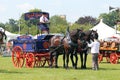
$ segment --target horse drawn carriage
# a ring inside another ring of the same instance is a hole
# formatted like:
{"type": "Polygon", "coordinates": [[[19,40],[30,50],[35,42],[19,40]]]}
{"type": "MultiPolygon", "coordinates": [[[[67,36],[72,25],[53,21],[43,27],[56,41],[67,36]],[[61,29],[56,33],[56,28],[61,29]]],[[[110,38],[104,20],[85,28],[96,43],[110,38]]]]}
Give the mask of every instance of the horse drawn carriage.
{"type": "Polygon", "coordinates": [[[119,60],[120,56],[120,43],[118,38],[116,37],[111,37],[107,38],[107,40],[101,42],[100,51],[100,53],[98,59],[100,63],[103,59],[103,57],[105,57],[107,62],[109,62],[113,64],[117,64],[119,60]]]}
{"type": "MultiPolygon", "coordinates": [[[[30,68],[35,67],[39,67],[39,66],[43,67],[45,65],[46,61],[51,68],[53,62],[55,67],[58,67],[57,64],[58,55],[62,54],[59,52],[62,48],[63,58],[63,67],[64,67],[68,68],[69,56],[70,55],[72,63],[72,65],[76,70],[77,66],[77,62],[78,60],[77,53],[78,39],[82,44],[82,40],[90,42],[90,40],[93,40],[94,36],[98,36],[98,35],[95,30],[91,30],[84,32],[83,31],[79,29],[74,29],[76,30],[69,31],[69,29],[67,29],[68,34],[70,37],[70,44],[67,37],[69,36],[55,36],[55,39],[52,38],[54,38],[53,36],[55,35],[46,34],[42,35],[38,35],[37,38],[38,39],[33,39],[31,36],[27,35],[18,36],[17,39],[12,40],[13,42],[12,59],[12,61],[15,67],[22,67],[24,65],[24,61],[26,66],[26,67],[30,68]],[[54,50],[50,51],[50,47],[54,48],[52,49],[54,50]],[[55,45],[51,46],[52,42],[55,45]],[[73,56],[75,56],[75,62],[73,56]],[[53,59],[55,58],[55,60],[53,59]],[[54,58],[53,57],[54,55],[54,58]]],[[[34,12],[30,13],[26,13],[25,16],[25,20],[38,19],[41,17],[42,13],[42,12],[34,12]]],[[[86,68],[86,57],[85,59],[84,66],[82,63],[81,67],[83,68],[86,68]]],[[[49,15],[47,12],[46,14],[49,20],[49,15]]],[[[82,58],[82,62],[83,64],[83,60],[82,58]]],[[[82,54],[81,51],[80,53],[82,54]]],[[[44,32],[43,30],[42,32],[44,32]]],[[[86,56],[87,58],[87,55],[86,56]]]]}

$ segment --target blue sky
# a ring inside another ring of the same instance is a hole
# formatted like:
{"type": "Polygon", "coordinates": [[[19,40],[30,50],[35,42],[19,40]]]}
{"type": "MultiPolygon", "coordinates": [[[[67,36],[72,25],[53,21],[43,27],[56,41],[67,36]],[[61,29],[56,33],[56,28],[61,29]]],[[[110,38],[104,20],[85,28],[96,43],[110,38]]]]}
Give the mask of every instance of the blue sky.
{"type": "Polygon", "coordinates": [[[120,0],[0,0],[0,22],[4,22],[2,23],[8,22],[8,19],[12,18],[16,20],[19,19],[19,18],[22,13],[26,13],[27,12],[31,9],[37,8],[50,13],[50,16],[57,15],[66,15],[66,17],[68,22],[75,22],[79,17],[88,16],[96,17],[96,18],[102,13],[108,13],[109,11],[109,6],[118,7],[120,7],[120,0]]]}

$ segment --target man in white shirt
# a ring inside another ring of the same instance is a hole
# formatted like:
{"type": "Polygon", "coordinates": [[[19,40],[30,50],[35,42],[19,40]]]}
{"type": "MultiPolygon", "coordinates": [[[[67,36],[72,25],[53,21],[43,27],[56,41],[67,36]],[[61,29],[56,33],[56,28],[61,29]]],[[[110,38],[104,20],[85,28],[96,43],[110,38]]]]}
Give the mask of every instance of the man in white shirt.
{"type": "Polygon", "coordinates": [[[40,28],[42,32],[42,33],[47,34],[49,33],[49,29],[48,25],[49,21],[47,17],[45,16],[47,15],[43,13],[41,17],[40,18],[40,28]]]}
{"type": "Polygon", "coordinates": [[[95,41],[90,44],[88,42],[88,47],[91,47],[92,60],[92,69],[94,70],[98,70],[99,67],[98,62],[98,56],[100,45],[100,43],[97,39],[97,38],[93,40],[95,41]]]}

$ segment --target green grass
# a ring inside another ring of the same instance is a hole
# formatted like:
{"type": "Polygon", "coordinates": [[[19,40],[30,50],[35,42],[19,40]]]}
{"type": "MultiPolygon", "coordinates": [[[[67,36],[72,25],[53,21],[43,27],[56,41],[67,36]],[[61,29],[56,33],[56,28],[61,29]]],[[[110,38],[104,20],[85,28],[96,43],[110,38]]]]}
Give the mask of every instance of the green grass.
{"type": "Polygon", "coordinates": [[[71,67],[71,63],[69,64],[70,68],[67,70],[63,68],[62,67],[62,55],[59,59],[59,64],[60,68],[48,68],[47,64],[44,68],[26,68],[25,66],[22,68],[15,68],[12,63],[11,58],[12,57],[0,57],[0,80],[119,80],[120,78],[120,64],[114,64],[106,63],[105,59],[102,63],[99,64],[100,68],[100,70],[96,71],[91,70],[91,56],[89,53],[88,58],[87,65],[87,69],[85,70],[81,70],[80,67],[80,58],[78,64],[78,69],[76,70],[71,67]]]}

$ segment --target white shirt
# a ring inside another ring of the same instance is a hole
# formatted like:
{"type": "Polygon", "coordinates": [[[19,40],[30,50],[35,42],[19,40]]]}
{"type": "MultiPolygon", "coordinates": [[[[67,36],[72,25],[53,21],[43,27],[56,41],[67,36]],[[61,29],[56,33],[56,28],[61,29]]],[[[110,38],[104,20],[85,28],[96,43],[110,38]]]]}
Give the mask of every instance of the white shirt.
{"type": "Polygon", "coordinates": [[[48,23],[49,20],[44,16],[41,16],[40,19],[40,23],[48,23]]]}
{"type": "Polygon", "coordinates": [[[88,47],[91,47],[91,53],[99,53],[100,43],[96,40],[90,44],[88,44],[88,47]]]}

